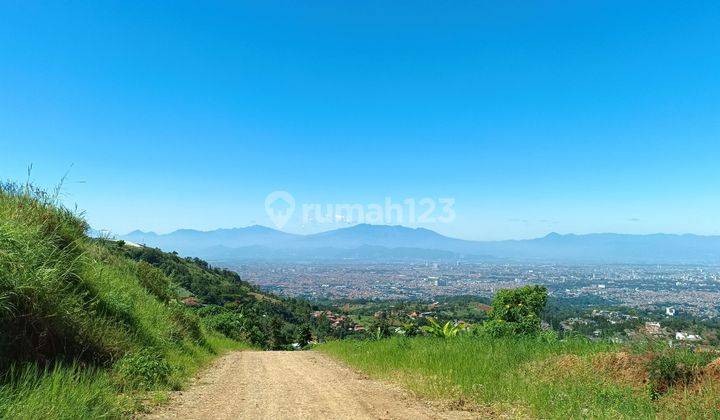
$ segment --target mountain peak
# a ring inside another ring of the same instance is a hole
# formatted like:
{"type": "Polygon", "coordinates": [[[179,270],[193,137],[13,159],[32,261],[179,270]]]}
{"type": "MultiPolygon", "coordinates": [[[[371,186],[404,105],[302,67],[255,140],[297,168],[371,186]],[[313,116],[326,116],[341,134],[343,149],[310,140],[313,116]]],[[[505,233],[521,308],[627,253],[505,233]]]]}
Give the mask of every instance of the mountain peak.
{"type": "Polygon", "coordinates": [[[123,236],[136,236],[140,235],[145,236],[157,236],[158,234],[152,231],[144,231],[137,229],[123,236]]]}
{"type": "Polygon", "coordinates": [[[277,230],[269,227],[257,224],[256,224],[240,229],[250,232],[281,232],[277,230]]]}
{"type": "Polygon", "coordinates": [[[223,259],[231,255],[270,255],[275,251],[280,255],[300,255],[304,252],[321,254],[333,250],[372,249],[372,255],[380,255],[392,249],[414,249],[414,255],[430,255],[416,250],[449,252],[467,256],[516,259],[525,261],[643,263],[667,262],[678,263],[696,262],[717,264],[720,260],[720,236],[669,235],[665,234],[641,235],[602,233],[576,235],[552,232],[543,237],[527,240],[487,242],[462,240],[444,236],[429,229],[396,225],[375,225],[365,223],[310,235],[291,234],[260,225],[203,232],[187,230],[165,235],[135,231],[121,238],[163,249],[177,250],[185,255],[221,255],[223,259]]]}

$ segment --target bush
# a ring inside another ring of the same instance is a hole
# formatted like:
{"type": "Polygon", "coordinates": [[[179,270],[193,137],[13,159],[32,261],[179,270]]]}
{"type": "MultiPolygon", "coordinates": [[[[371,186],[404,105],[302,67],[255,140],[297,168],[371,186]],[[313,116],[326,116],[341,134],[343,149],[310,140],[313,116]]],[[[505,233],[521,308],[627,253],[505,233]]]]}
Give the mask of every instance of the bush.
{"type": "Polygon", "coordinates": [[[173,327],[170,333],[172,339],[176,341],[181,341],[184,339],[189,339],[198,344],[205,344],[205,339],[200,324],[200,318],[194,313],[179,303],[170,304],[170,317],[169,317],[173,327]]]}
{"type": "Polygon", "coordinates": [[[170,280],[158,269],[143,261],[137,265],[137,276],[140,283],[147,291],[163,302],[168,302],[173,296],[170,280]]]}
{"type": "Polygon", "coordinates": [[[648,390],[652,399],[656,399],[668,390],[671,386],[682,386],[690,384],[698,373],[710,360],[711,356],[706,353],[695,353],[686,349],[667,350],[663,353],[654,355],[650,361],[648,366],[649,378],[648,390]]]}
{"type": "Polygon", "coordinates": [[[516,323],[509,323],[503,320],[489,320],[480,325],[474,332],[475,335],[486,336],[495,338],[512,336],[518,334],[518,331],[516,327],[516,323]]]}
{"type": "Polygon", "coordinates": [[[480,330],[481,333],[494,337],[499,337],[513,335],[530,335],[540,333],[541,327],[540,314],[547,301],[548,292],[544,286],[526,286],[520,288],[499,290],[493,300],[493,308],[489,314],[491,319],[483,324],[480,330]]]}
{"type": "Polygon", "coordinates": [[[210,316],[218,315],[229,311],[221,306],[215,305],[208,305],[200,308],[196,311],[197,315],[203,318],[210,316]]]}
{"type": "Polygon", "coordinates": [[[244,316],[240,313],[225,312],[218,314],[205,317],[203,321],[206,327],[219,332],[230,338],[238,339],[242,338],[241,332],[242,333],[244,325],[244,316]]]}
{"type": "Polygon", "coordinates": [[[433,336],[441,338],[448,338],[455,337],[466,329],[466,325],[462,323],[458,323],[454,324],[449,321],[442,325],[441,325],[433,318],[428,317],[427,320],[429,325],[419,328],[424,332],[433,336]]]}
{"type": "Polygon", "coordinates": [[[296,330],[295,338],[300,347],[306,347],[312,339],[312,330],[309,324],[303,324],[296,330]]]}
{"type": "Polygon", "coordinates": [[[395,332],[400,335],[407,337],[414,337],[420,334],[421,330],[415,323],[410,322],[408,323],[403,323],[401,327],[396,328],[395,332]]]}
{"type": "Polygon", "coordinates": [[[115,367],[120,384],[124,388],[144,390],[149,390],[160,385],[167,385],[172,371],[170,364],[166,361],[162,355],[155,351],[149,349],[145,349],[137,353],[128,355],[116,362],[115,367]]]}

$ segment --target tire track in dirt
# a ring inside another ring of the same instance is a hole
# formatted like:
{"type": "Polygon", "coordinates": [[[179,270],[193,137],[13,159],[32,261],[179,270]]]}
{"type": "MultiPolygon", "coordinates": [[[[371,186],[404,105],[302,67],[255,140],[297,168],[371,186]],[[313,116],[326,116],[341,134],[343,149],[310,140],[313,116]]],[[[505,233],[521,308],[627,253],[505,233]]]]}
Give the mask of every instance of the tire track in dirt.
{"type": "Polygon", "coordinates": [[[455,411],[446,411],[416,398],[400,388],[378,381],[368,379],[329,357],[313,351],[283,352],[241,351],[225,355],[199,376],[195,384],[186,391],[174,393],[169,404],[146,417],[150,419],[331,419],[406,419],[410,420],[437,419],[480,418],[479,413],[455,411]]]}

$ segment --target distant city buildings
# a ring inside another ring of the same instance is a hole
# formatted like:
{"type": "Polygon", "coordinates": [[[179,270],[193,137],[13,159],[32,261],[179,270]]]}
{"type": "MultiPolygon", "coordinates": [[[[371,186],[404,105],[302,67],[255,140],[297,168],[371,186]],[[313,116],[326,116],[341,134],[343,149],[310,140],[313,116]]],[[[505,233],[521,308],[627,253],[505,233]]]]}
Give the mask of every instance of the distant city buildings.
{"type": "Polygon", "coordinates": [[[684,332],[676,332],[675,335],[675,339],[679,341],[686,341],[695,342],[702,341],[702,337],[698,335],[690,333],[684,332]]]}
{"type": "MultiPolygon", "coordinates": [[[[431,300],[439,296],[470,295],[492,297],[498,289],[513,288],[528,284],[542,284],[548,287],[551,297],[574,300],[580,303],[616,305],[655,311],[672,318],[680,312],[694,317],[711,318],[718,316],[718,303],[720,299],[720,268],[712,267],[617,265],[568,266],[555,264],[514,264],[484,263],[440,264],[436,262],[380,263],[353,261],[310,263],[279,263],[274,261],[223,265],[240,273],[242,278],[269,291],[291,296],[301,296],[313,299],[372,299],[395,300],[431,300]]],[[[624,322],[619,317],[605,313],[611,323],[624,322]]]]}

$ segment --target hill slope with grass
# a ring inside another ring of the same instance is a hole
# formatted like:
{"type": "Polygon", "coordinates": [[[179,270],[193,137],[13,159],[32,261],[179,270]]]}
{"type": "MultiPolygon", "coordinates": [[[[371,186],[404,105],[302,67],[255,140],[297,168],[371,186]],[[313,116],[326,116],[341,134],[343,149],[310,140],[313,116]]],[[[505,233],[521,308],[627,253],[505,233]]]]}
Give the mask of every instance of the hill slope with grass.
{"type": "Polygon", "coordinates": [[[329,308],[312,304],[305,300],[279,296],[264,292],[256,286],[244,281],[235,272],[210,266],[206,261],[192,257],[181,257],[174,253],[167,253],[155,248],[140,246],[130,246],[122,241],[96,240],[116,254],[139,263],[141,267],[150,267],[158,270],[170,280],[174,295],[196,308],[195,312],[201,317],[203,324],[209,328],[222,332],[227,336],[242,340],[264,349],[277,350],[291,349],[293,344],[305,347],[311,339],[323,339],[342,336],[346,333],[339,328],[331,328],[327,319],[312,316],[313,312],[329,308]]]}
{"type": "MultiPolygon", "coordinates": [[[[248,347],[234,331],[223,334],[208,326],[195,310],[178,301],[181,294],[192,295],[186,288],[207,286],[202,271],[211,269],[196,262],[187,262],[187,284],[179,284],[162,270],[149,263],[130,258],[119,247],[86,237],[87,224],[79,215],[58,205],[56,198],[32,187],[3,184],[0,188],[0,331],[0,418],[77,418],[120,417],[134,412],[162,397],[165,391],[179,388],[188,377],[224,350],[248,347]]],[[[243,283],[231,292],[247,295],[251,288],[243,283]]]]}

